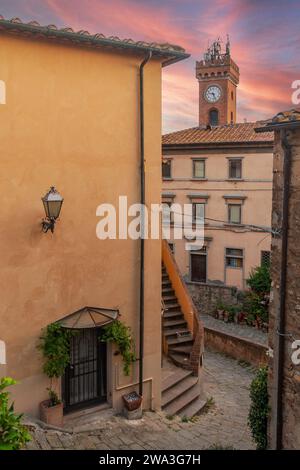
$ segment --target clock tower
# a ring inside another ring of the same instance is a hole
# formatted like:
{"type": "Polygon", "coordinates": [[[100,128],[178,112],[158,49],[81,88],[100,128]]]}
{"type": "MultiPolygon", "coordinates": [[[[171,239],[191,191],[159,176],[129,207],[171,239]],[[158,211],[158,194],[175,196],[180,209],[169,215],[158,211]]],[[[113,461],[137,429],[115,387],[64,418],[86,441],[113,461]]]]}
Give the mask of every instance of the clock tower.
{"type": "Polygon", "coordinates": [[[226,51],[222,52],[221,42],[220,38],[209,47],[202,60],[196,63],[196,77],[199,83],[199,125],[209,125],[213,126],[231,124],[236,123],[236,91],[239,80],[239,68],[232,59],[230,53],[230,45],[229,38],[227,38],[226,51]]]}

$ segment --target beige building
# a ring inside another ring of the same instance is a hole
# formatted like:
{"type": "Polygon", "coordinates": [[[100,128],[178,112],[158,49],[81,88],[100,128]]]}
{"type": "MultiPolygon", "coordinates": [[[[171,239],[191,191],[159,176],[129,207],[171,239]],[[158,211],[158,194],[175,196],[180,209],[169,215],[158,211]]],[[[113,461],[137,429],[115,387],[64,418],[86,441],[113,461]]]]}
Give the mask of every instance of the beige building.
{"type": "Polygon", "coordinates": [[[271,225],[273,138],[273,132],[255,134],[256,123],[235,123],[236,109],[236,89],[239,79],[239,69],[230,56],[230,46],[228,42],[225,54],[220,53],[220,46],[217,41],[196,65],[196,74],[200,88],[199,100],[200,116],[199,127],[178,131],[163,136],[163,185],[162,200],[169,205],[175,203],[181,205],[191,203],[193,207],[193,222],[203,220],[204,224],[204,247],[199,251],[186,250],[187,240],[176,240],[172,230],[169,241],[181,270],[186,279],[192,282],[204,282],[245,288],[247,278],[253,268],[269,260],[271,239],[270,230],[271,225]]]}
{"type": "Polygon", "coordinates": [[[1,256],[0,279],[0,373],[10,375],[21,383],[12,389],[17,410],[37,415],[40,402],[47,398],[48,378],[42,373],[42,357],[37,348],[42,329],[55,322],[79,328],[79,334],[71,345],[71,363],[59,386],[66,412],[95,403],[107,402],[117,409],[122,407],[122,394],[143,387],[144,408],[159,409],[161,404],[161,240],[146,240],[144,248],[144,302],[141,294],[141,241],[128,239],[100,240],[96,237],[97,207],[104,202],[118,207],[119,195],[127,195],[129,204],[141,202],[141,164],[147,162],[145,204],[160,203],[161,193],[161,77],[162,67],[187,57],[183,49],[175,46],[126,41],[67,29],[59,30],[53,26],[41,27],[35,22],[26,25],[15,19],[9,22],[0,17],[0,79],[1,83],[0,106],[0,171],[2,206],[0,217],[0,244],[1,256]],[[98,341],[98,328],[116,318],[132,328],[138,360],[133,364],[129,378],[124,376],[122,360],[115,347],[98,341]],[[49,187],[55,185],[64,198],[60,218],[55,225],[54,233],[41,231],[41,221],[45,215],[41,198],[49,187]],[[141,320],[144,337],[141,351],[141,320]]]}

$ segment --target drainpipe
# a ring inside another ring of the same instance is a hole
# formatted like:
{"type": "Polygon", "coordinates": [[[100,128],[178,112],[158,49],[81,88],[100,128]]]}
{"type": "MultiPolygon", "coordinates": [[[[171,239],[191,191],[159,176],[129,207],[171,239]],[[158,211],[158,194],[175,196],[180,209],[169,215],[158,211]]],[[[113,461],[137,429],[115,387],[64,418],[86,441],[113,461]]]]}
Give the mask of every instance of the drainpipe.
{"type": "Polygon", "coordinates": [[[139,337],[140,341],[139,346],[139,392],[140,396],[143,396],[143,371],[144,349],[144,265],[145,243],[144,237],[145,229],[145,216],[144,212],[145,198],[145,170],[144,139],[144,68],[147,63],[152,57],[152,51],[149,52],[143,61],[140,66],[139,94],[140,106],[140,167],[141,189],[140,199],[141,205],[141,226],[140,269],[140,287],[139,324],[139,337]]]}
{"type": "Polygon", "coordinates": [[[284,355],[285,349],[284,345],[285,335],[285,320],[286,298],[287,272],[288,233],[289,225],[289,201],[290,191],[291,169],[291,148],[287,138],[287,132],[285,129],[282,141],[282,146],[284,150],[283,180],[283,197],[282,220],[282,242],[281,265],[280,292],[279,314],[277,327],[278,343],[278,351],[275,363],[275,411],[276,415],[275,422],[276,429],[275,438],[275,449],[279,451],[282,447],[283,410],[283,404],[282,400],[283,388],[284,355]]]}

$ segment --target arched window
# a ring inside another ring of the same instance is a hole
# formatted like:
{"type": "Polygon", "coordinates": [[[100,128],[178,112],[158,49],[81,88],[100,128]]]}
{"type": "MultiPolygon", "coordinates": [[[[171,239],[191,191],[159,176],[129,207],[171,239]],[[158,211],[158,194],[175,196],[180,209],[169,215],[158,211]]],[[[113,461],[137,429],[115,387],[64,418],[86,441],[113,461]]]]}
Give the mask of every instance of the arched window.
{"type": "Polygon", "coordinates": [[[217,126],[219,123],[219,113],[217,109],[211,109],[209,112],[209,122],[211,126],[217,126]]]}
{"type": "Polygon", "coordinates": [[[5,82],[1,80],[0,81],[0,105],[2,104],[6,104],[6,89],[5,82]]]}

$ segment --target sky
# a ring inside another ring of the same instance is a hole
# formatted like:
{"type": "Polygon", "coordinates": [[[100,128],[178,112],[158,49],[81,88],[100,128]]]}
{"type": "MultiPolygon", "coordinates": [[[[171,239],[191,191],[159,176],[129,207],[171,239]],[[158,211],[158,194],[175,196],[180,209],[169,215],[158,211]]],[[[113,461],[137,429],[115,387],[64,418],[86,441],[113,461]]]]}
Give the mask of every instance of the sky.
{"type": "Polygon", "coordinates": [[[195,61],[201,59],[209,42],[220,36],[226,41],[226,33],[230,35],[232,57],[240,68],[240,83],[238,87],[238,121],[254,121],[271,117],[278,112],[293,107],[291,99],[292,92],[291,85],[293,81],[300,80],[300,0],[295,0],[0,0],[0,14],[6,18],[19,17],[24,21],[37,20],[41,25],[55,24],[59,27],[70,26],[77,30],[85,29],[93,33],[100,33],[138,40],[174,43],[184,47],[191,57],[186,60],[163,69],[163,131],[168,132],[198,125],[198,85],[195,75],[195,61]]]}

